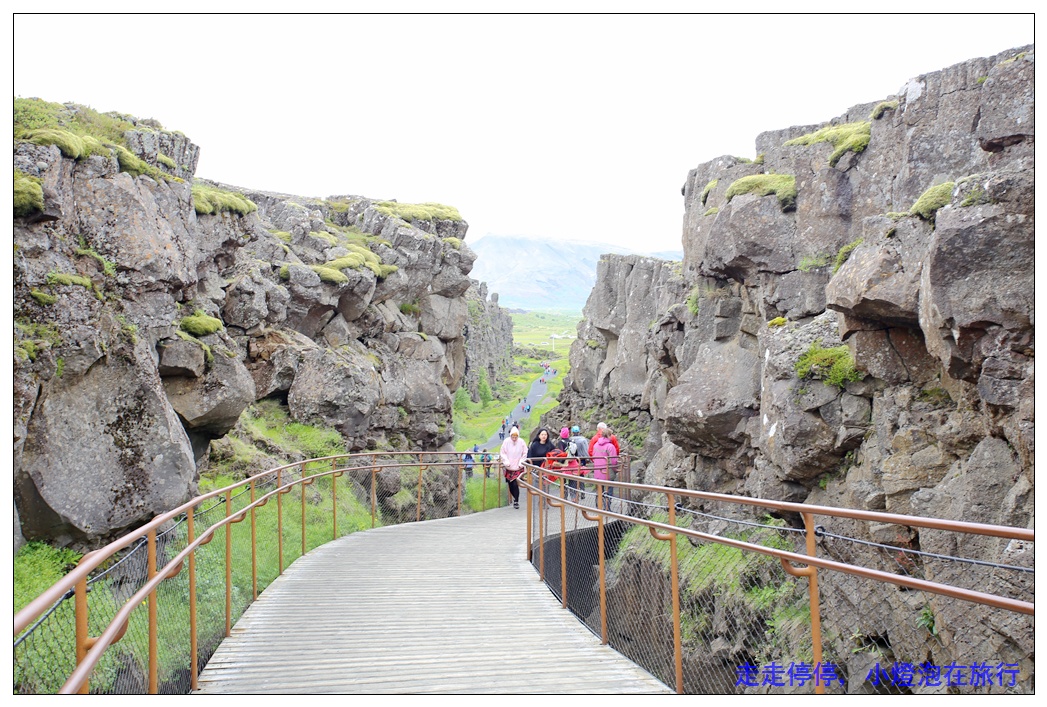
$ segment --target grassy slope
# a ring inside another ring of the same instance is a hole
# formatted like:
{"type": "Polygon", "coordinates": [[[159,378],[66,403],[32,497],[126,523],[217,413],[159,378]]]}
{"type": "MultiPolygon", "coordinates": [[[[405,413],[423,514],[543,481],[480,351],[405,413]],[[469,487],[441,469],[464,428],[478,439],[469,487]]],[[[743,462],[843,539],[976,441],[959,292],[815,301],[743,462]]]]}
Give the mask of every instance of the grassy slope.
{"type": "Polygon", "coordinates": [[[467,405],[465,409],[455,411],[456,450],[470,449],[474,444],[481,444],[498,431],[502,419],[511,414],[526,429],[536,424],[541,415],[555,407],[563,379],[569,368],[568,353],[575,336],[580,314],[571,314],[540,312],[512,313],[514,345],[518,346],[533,347],[554,351],[557,357],[546,359],[559,373],[550,383],[545,397],[533,407],[529,415],[521,418],[518,401],[526,394],[534,380],[540,376],[542,359],[519,356],[514,360],[515,365],[524,369],[524,373],[511,377],[511,384],[495,391],[495,400],[485,407],[478,404],[467,405]],[[569,337],[561,339],[552,338],[554,334],[569,337]]]}

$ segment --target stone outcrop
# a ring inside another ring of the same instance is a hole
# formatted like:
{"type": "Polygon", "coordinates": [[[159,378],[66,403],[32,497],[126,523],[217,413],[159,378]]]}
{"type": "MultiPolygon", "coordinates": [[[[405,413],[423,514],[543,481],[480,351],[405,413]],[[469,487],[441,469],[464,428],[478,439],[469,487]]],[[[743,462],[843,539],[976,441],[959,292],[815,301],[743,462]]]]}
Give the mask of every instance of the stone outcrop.
{"type": "MultiPolygon", "coordinates": [[[[846,129],[868,129],[868,146],[836,156],[830,143],[786,144],[823,126],[795,127],[759,135],[756,162],[723,156],[691,170],[684,185],[683,264],[605,255],[571,354],[571,368],[556,415],[561,419],[616,422],[640,459],[632,478],[658,484],[760,497],[1031,528],[1034,455],[1034,282],[1033,51],[1024,47],[912,79],[894,96],[852,108],[829,124],[846,129]],[[748,193],[740,179],[794,177],[795,196],[748,193]]],[[[1016,658],[1028,654],[1028,626],[998,631],[990,641],[1016,658]]],[[[1005,541],[984,540],[964,551],[996,561],[1020,552],[1005,541]]],[[[936,546],[947,553],[946,541],[927,531],[904,539],[905,547],[936,546]]],[[[868,602],[905,610],[886,597],[868,595],[868,602]]],[[[833,575],[826,585],[847,592],[847,581],[833,575]]],[[[857,524],[846,532],[864,538],[873,531],[857,524]]]]}
{"type": "Polygon", "coordinates": [[[463,220],[397,216],[396,205],[351,195],[317,199],[253,191],[206,182],[205,186],[246,197],[257,209],[198,214],[191,184],[199,149],[183,136],[143,120],[124,136],[130,150],[157,172],[133,177],[113,154],[70,159],[56,147],[15,140],[15,169],[40,181],[44,208],[14,221],[16,547],[22,536],[89,547],[189,498],[196,490],[198,464],[205,460],[210,442],[228,433],[249,403],[269,397],[285,402],[293,421],[334,427],[343,435],[346,449],[450,449],[452,394],[465,380],[475,396],[481,370],[494,385],[507,367],[512,327],[507,315],[468,279],[475,256],[462,241],[468,225],[463,220]]]}

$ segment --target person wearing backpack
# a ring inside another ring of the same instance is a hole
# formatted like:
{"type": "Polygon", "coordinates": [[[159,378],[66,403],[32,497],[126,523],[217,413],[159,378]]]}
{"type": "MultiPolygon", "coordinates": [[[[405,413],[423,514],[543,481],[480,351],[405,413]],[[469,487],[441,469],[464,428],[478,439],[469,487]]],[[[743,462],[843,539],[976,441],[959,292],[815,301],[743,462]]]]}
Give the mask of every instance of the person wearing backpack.
{"type": "Polygon", "coordinates": [[[589,469],[590,459],[588,452],[589,440],[580,434],[580,427],[575,425],[570,428],[570,435],[568,439],[568,451],[571,456],[577,458],[579,466],[578,474],[579,478],[575,483],[579,492],[584,495],[585,491],[584,486],[584,478],[589,469]]]}
{"type": "Polygon", "coordinates": [[[467,451],[462,458],[466,479],[470,479],[472,477],[472,473],[475,460],[473,454],[478,452],[478,447],[474,445],[472,452],[467,451]]]}
{"type": "Polygon", "coordinates": [[[484,478],[489,478],[489,474],[490,468],[492,461],[492,456],[488,452],[487,448],[483,448],[482,453],[481,462],[483,466],[484,470],[484,478]]]}

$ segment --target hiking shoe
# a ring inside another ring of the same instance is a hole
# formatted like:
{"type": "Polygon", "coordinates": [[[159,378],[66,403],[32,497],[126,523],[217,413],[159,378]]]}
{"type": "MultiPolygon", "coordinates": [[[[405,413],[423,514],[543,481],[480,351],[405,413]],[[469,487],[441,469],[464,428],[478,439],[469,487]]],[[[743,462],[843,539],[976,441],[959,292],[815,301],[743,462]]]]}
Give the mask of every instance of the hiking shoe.
{"type": "Polygon", "coordinates": [[[516,509],[520,509],[518,508],[520,507],[518,502],[514,502],[513,506],[515,510],[516,509]]]}

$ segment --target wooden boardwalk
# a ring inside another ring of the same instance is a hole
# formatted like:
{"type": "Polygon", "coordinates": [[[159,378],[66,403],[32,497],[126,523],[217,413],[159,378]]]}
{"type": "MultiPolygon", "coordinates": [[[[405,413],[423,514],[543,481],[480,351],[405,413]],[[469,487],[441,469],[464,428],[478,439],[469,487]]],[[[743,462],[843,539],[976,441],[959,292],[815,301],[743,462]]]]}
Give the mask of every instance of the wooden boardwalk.
{"type": "Polygon", "coordinates": [[[670,689],[606,645],[559,604],[525,559],[526,511],[504,508],[463,517],[392,526],[349,535],[312,551],[297,561],[261,595],[240,620],[201,674],[199,694],[242,693],[667,693],[670,689]]]}

